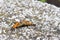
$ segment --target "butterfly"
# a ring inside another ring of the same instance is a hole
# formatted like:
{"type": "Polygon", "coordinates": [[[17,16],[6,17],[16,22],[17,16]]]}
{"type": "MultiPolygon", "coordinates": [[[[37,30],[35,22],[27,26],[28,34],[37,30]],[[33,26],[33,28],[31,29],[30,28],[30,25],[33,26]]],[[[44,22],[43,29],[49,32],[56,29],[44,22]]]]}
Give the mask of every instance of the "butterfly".
{"type": "Polygon", "coordinates": [[[11,30],[13,30],[17,28],[26,27],[31,26],[35,26],[37,25],[32,23],[32,22],[25,20],[24,20],[20,22],[15,22],[11,28],[11,30]]]}

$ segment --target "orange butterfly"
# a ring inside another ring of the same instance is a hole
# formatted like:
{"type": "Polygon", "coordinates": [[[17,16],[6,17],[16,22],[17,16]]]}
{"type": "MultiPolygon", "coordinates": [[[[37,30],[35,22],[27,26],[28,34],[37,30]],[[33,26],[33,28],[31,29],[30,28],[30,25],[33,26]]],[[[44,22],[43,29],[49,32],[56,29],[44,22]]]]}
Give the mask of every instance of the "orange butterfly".
{"type": "Polygon", "coordinates": [[[20,22],[14,22],[16,23],[12,26],[11,30],[21,27],[30,26],[34,26],[36,25],[31,22],[26,20],[24,20],[20,22]]]}

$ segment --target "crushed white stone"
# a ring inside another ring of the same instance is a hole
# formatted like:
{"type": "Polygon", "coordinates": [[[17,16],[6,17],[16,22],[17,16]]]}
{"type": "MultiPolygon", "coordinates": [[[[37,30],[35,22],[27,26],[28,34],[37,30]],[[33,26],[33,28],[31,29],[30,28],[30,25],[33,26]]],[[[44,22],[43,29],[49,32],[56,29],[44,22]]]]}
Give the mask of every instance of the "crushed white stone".
{"type": "Polygon", "coordinates": [[[2,2],[0,2],[0,25],[1,29],[0,30],[0,40],[3,40],[1,39],[6,40],[41,40],[39,39],[44,40],[50,40],[48,39],[55,40],[60,40],[60,8],[53,5],[47,3],[43,3],[39,1],[35,0],[2,0],[2,2]],[[12,31],[9,29],[8,28],[12,28],[10,27],[14,24],[12,23],[16,21],[20,22],[22,20],[28,20],[34,23],[35,25],[36,23],[36,26],[32,26],[24,27],[18,29],[14,31],[12,31]],[[49,35],[47,38],[47,33],[49,35]],[[4,33],[1,31],[4,30],[4,33]],[[16,36],[17,37],[14,36],[15,34],[16,36]],[[3,27],[4,29],[2,29],[3,27]],[[7,29],[5,29],[6,27],[7,29]]]}

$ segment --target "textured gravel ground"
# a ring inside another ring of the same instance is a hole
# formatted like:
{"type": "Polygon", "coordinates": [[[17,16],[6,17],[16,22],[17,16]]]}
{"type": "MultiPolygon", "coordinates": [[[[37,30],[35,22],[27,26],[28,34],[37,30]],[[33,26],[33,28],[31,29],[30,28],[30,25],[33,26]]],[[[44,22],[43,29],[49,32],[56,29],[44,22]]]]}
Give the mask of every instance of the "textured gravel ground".
{"type": "Polygon", "coordinates": [[[60,8],[57,7],[53,5],[45,3],[40,2],[36,0],[2,0],[4,1],[0,2],[0,40],[60,40],[60,8]],[[36,23],[36,26],[32,26],[24,27],[14,30],[16,31],[11,31],[10,28],[12,27],[13,23],[13,22],[17,21],[20,22],[22,20],[27,20],[33,22],[35,25],[36,23]]]}

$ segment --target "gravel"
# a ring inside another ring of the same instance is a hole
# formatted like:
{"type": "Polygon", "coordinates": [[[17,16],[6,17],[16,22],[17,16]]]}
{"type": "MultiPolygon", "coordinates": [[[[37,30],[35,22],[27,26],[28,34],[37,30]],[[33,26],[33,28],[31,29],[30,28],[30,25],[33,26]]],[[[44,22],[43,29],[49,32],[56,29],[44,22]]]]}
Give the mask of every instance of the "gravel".
{"type": "Polygon", "coordinates": [[[53,5],[47,3],[43,3],[39,1],[35,0],[2,0],[2,2],[0,2],[0,40],[60,40],[60,8],[53,5]],[[16,29],[13,31],[10,30],[11,26],[12,28],[13,23],[17,21],[20,22],[22,20],[27,20],[33,22],[35,25],[36,23],[36,26],[32,26],[24,27],[16,29]]]}

